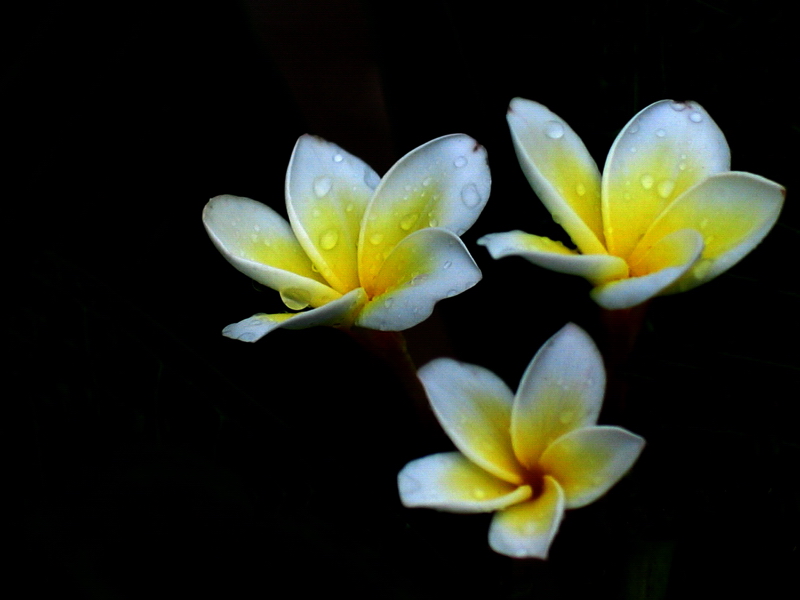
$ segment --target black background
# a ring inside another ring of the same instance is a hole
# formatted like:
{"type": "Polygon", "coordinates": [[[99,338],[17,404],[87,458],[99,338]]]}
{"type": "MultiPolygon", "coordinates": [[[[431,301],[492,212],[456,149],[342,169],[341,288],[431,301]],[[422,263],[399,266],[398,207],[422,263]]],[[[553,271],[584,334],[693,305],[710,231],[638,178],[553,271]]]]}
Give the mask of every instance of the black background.
{"type": "Polygon", "coordinates": [[[7,489],[16,506],[9,516],[24,595],[106,599],[181,597],[299,597],[313,592],[377,598],[705,598],[751,594],[763,598],[798,586],[797,269],[800,217],[795,198],[800,133],[796,28],[787,3],[706,1],[561,3],[370,2],[338,1],[77,2],[38,2],[8,13],[4,77],[7,259],[11,298],[6,425],[12,442],[7,489]],[[779,223],[762,244],[732,270],[694,291],[652,301],[632,356],[614,375],[628,402],[614,422],[644,436],[649,444],[631,474],[596,504],[567,514],[547,562],[510,560],[487,548],[488,515],[469,516],[403,509],[397,497],[395,474],[409,459],[453,448],[427,414],[417,415],[387,367],[337,329],[278,330],[254,346],[222,338],[220,328],[257,312],[281,312],[280,299],[229,267],[207,239],[199,218],[207,198],[223,193],[250,196],[283,211],[284,174],[294,142],[304,132],[320,134],[368,161],[381,173],[407,151],[442,134],[467,132],[487,147],[493,178],[492,197],[477,224],[462,237],[485,274],[477,288],[440,304],[431,320],[406,333],[417,364],[445,354],[492,369],[514,387],[537,348],[569,320],[587,329],[603,347],[603,320],[582,279],[545,271],[514,257],[494,262],[474,240],[486,233],[516,229],[557,237],[560,231],[531,191],[515,159],[505,123],[506,106],[515,95],[547,104],[576,130],[601,166],[618,130],[641,108],[661,98],[694,99],[705,107],[728,137],[735,169],[756,173],[783,184],[789,191],[779,223]]]}

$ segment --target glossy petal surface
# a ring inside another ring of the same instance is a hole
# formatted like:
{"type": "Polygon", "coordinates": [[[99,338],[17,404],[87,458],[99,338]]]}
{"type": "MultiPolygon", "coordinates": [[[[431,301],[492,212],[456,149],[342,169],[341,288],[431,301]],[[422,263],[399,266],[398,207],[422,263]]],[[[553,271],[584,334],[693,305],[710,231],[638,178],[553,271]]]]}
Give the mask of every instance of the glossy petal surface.
{"type": "Polygon", "coordinates": [[[367,292],[372,299],[359,316],[356,325],[373,329],[398,331],[409,328],[428,318],[439,300],[456,295],[475,285],[481,278],[480,271],[460,239],[448,231],[437,228],[429,228],[414,232],[399,242],[383,263],[367,292]]]}
{"type": "Polygon", "coordinates": [[[554,478],[547,476],[544,479],[544,490],[536,499],[512,506],[497,513],[492,520],[489,532],[489,545],[498,553],[517,558],[547,558],[549,548],[562,520],[565,506],[564,493],[559,484],[554,478]]]}
{"type": "Polygon", "coordinates": [[[527,500],[531,495],[531,487],[514,485],[493,476],[470,461],[457,451],[432,455],[409,462],[398,474],[398,486],[402,504],[407,507],[425,507],[456,512],[491,512],[527,500]]]}
{"type": "Polygon", "coordinates": [[[527,469],[535,469],[540,457],[550,443],[571,430],[595,424],[601,407],[605,386],[605,373],[602,359],[593,341],[583,330],[572,324],[568,324],[546,342],[538,352],[524,374],[513,407],[511,425],[511,436],[516,457],[527,469]]]}
{"type": "Polygon", "coordinates": [[[400,159],[383,178],[366,210],[359,238],[359,272],[362,284],[369,291],[385,260],[400,241],[415,231],[430,227],[442,227],[459,236],[476,221],[489,195],[490,178],[485,149],[468,136],[459,134],[441,137],[419,147],[400,159]]]}
{"type": "Polygon", "coordinates": [[[480,245],[485,245],[494,259],[513,255],[520,256],[537,265],[559,272],[583,276],[593,283],[598,284],[628,276],[628,265],[622,258],[605,254],[580,254],[568,248],[561,243],[542,236],[537,236],[519,231],[510,232],[489,234],[484,236],[476,242],[480,245]]]}
{"type": "Polygon", "coordinates": [[[684,191],[711,175],[730,170],[730,152],[724,136],[716,124],[701,106],[693,102],[682,103],[664,100],[648,106],[635,116],[621,131],[611,149],[604,169],[602,181],[603,213],[607,249],[611,254],[626,258],[638,243],[642,235],[665,208],[684,191]]]}
{"type": "Polygon", "coordinates": [[[350,325],[361,307],[366,301],[366,296],[363,289],[359,288],[321,307],[307,311],[296,313],[258,314],[251,317],[225,327],[222,332],[224,336],[246,342],[254,342],[276,328],[301,329],[319,325],[344,326],[350,325]]]}
{"type": "Polygon", "coordinates": [[[600,173],[594,161],[581,140],[567,123],[541,104],[520,98],[511,100],[507,117],[515,149],[521,166],[533,189],[551,213],[556,221],[561,224],[581,251],[587,254],[606,254],[601,211],[600,173]]]}
{"type": "Polygon", "coordinates": [[[578,508],[593,502],[608,491],[632,466],[644,447],[644,440],[638,436],[618,427],[603,426],[580,429],[569,432],[550,445],[541,458],[540,465],[545,472],[555,478],[564,490],[566,508],[578,508]]]}
{"type": "Polygon", "coordinates": [[[664,292],[682,278],[699,261],[703,248],[703,238],[697,230],[683,229],[668,235],[643,254],[639,262],[633,268],[649,274],[616,281],[594,288],[591,293],[594,300],[602,307],[610,310],[625,309],[638,305],[664,292]]]}
{"type": "Polygon", "coordinates": [[[785,190],[776,183],[749,173],[729,172],[710,177],[687,191],[673,202],[655,222],[631,256],[632,263],[652,244],[680,228],[693,228],[703,236],[704,246],[700,259],[681,280],[675,292],[689,289],[718,275],[732,266],[753,249],[766,235],[776,222],[784,200],[785,190]]]}
{"type": "Polygon", "coordinates": [[[515,457],[508,432],[510,426],[513,394],[499,377],[484,368],[445,358],[432,361],[419,370],[418,375],[424,386],[432,407],[441,425],[458,449],[476,464],[495,476],[510,483],[521,484],[524,480],[524,473],[515,457]]]}
{"type": "Polygon", "coordinates": [[[378,175],[365,163],[336,145],[314,136],[304,135],[297,142],[289,164],[286,181],[286,203],[290,222],[300,244],[324,278],[339,292],[344,293],[360,286],[357,267],[357,245],[362,217],[379,179],[378,175]]]}

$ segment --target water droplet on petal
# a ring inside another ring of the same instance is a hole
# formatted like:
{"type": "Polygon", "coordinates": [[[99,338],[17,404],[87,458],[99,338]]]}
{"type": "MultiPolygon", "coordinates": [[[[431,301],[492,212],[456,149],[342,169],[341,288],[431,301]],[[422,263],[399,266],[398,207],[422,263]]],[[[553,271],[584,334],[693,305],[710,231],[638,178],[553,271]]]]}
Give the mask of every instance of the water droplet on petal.
{"type": "Polygon", "coordinates": [[[564,136],[564,127],[560,122],[551,120],[546,123],[544,128],[544,132],[547,137],[551,139],[558,139],[564,136]]]}
{"type": "Polygon", "coordinates": [[[653,186],[655,181],[653,176],[649,174],[646,174],[641,177],[640,181],[643,188],[647,190],[651,189],[653,186]]]}
{"type": "Polygon", "coordinates": [[[630,134],[635,134],[639,132],[640,126],[638,122],[636,122],[632,124],[628,130],[629,135],[630,134]]]}
{"type": "Polygon", "coordinates": [[[674,181],[668,180],[663,180],[658,183],[657,190],[659,195],[663,198],[667,198],[671,194],[673,190],[675,185],[674,181]]]}
{"type": "Polygon", "coordinates": [[[389,308],[393,305],[394,301],[393,299],[389,298],[384,301],[384,307],[389,308]]]}
{"type": "Polygon", "coordinates": [[[703,115],[699,112],[695,111],[697,112],[692,112],[689,116],[689,118],[692,122],[697,123],[701,123],[703,119],[703,115]]]}
{"type": "Polygon", "coordinates": [[[666,135],[666,131],[663,129],[658,129],[657,131],[656,129],[655,135],[658,137],[663,137],[666,135]]]}
{"type": "Polygon", "coordinates": [[[364,180],[367,186],[371,189],[375,189],[380,182],[380,176],[369,168],[366,168],[365,171],[364,180]]]}
{"type": "Polygon", "coordinates": [[[333,156],[333,160],[335,163],[339,163],[342,162],[343,158],[342,154],[338,153],[337,153],[333,156]]]}
{"type": "Polygon", "coordinates": [[[431,218],[429,221],[429,227],[438,227],[439,223],[439,221],[435,218],[431,218]]]}
{"type": "Polygon", "coordinates": [[[370,236],[369,240],[371,244],[376,245],[380,244],[383,240],[385,236],[381,233],[374,233],[370,236]]]}
{"type": "Polygon", "coordinates": [[[630,153],[636,153],[638,149],[634,146],[631,146],[629,149],[630,153]]]}
{"type": "Polygon", "coordinates": [[[449,269],[452,265],[452,261],[447,260],[443,265],[444,270],[445,269],[449,269]]]}
{"type": "Polygon", "coordinates": [[[482,199],[474,182],[466,185],[462,188],[461,195],[462,202],[469,208],[474,208],[481,204],[482,199]]]}
{"type": "Polygon", "coordinates": [[[576,186],[576,193],[580,196],[584,196],[586,193],[586,188],[584,184],[580,183],[579,182],[576,186]]]}
{"type": "Polygon", "coordinates": [[[287,307],[292,310],[300,310],[306,308],[309,304],[309,296],[306,290],[299,288],[287,288],[279,292],[282,300],[287,307]]]}
{"type": "Polygon", "coordinates": [[[485,498],[486,496],[486,491],[480,488],[474,488],[472,491],[472,495],[475,499],[480,500],[485,498]]]}
{"type": "Polygon", "coordinates": [[[686,170],[687,166],[686,163],[681,162],[678,166],[680,171],[686,170]]]}
{"type": "Polygon", "coordinates": [[[401,219],[399,223],[401,229],[405,231],[409,231],[419,217],[418,213],[410,213],[401,219]]]}
{"type": "Polygon", "coordinates": [[[674,102],[674,100],[671,104],[671,108],[676,111],[683,111],[686,107],[685,103],[679,102],[674,102]]]}
{"type": "Polygon", "coordinates": [[[351,202],[349,202],[346,206],[345,208],[346,212],[352,212],[354,209],[354,204],[351,202]]]}
{"type": "Polygon", "coordinates": [[[466,157],[464,156],[460,156],[455,159],[453,163],[455,167],[460,168],[466,166],[468,161],[466,157]]]}
{"type": "Polygon", "coordinates": [[[432,182],[432,178],[431,177],[427,177],[422,181],[422,185],[425,187],[429,186],[431,183],[432,182]]]}
{"type": "Polygon", "coordinates": [[[327,176],[320,176],[315,178],[313,182],[313,189],[315,194],[319,197],[323,197],[329,193],[333,185],[333,181],[331,177],[327,176]]]}
{"type": "Polygon", "coordinates": [[[459,293],[457,289],[451,289],[447,291],[446,296],[446,297],[450,298],[453,297],[459,293]]]}
{"type": "Polygon", "coordinates": [[[337,229],[330,229],[324,232],[320,238],[320,246],[325,250],[330,250],[334,248],[337,244],[339,236],[337,229]]]}

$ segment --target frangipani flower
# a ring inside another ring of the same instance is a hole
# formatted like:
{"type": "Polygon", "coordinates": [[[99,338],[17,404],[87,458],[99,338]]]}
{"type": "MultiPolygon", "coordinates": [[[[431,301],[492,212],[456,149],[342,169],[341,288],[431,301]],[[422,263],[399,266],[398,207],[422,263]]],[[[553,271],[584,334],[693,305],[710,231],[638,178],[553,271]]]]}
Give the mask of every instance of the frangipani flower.
{"type": "Polygon", "coordinates": [[[289,223],[268,206],[247,198],[225,195],[211,199],[203,211],[203,222],[214,244],[234,267],[260,283],[278,291],[287,307],[295,311],[310,307],[306,312],[257,315],[224,328],[223,335],[245,341],[255,341],[277,327],[296,329],[317,325],[352,326],[393,331],[408,329],[429,317],[437,300],[461,293],[478,282],[482,274],[459,237],[475,222],[490,194],[490,176],[484,148],[467,135],[442,136],[408,153],[381,179],[367,164],[336,145],[310,135],[301,136],[294,148],[286,176],[286,201],[289,223]]]}
{"type": "Polygon", "coordinates": [[[658,295],[688,290],[724,272],[751,251],[767,234],[776,221],[786,192],[780,185],[756,175],[730,171],[730,152],[723,134],[705,110],[694,102],[659,101],[645,108],[625,126],[612,146],[602,176],[581,140],[565,122],[541,104],[519,98],[512,100],[507,117],[518,158],[530,183],[555,220],[563,226],[578,250],[573,250],[558,241],[517,231],[486,235],[478,241],[496,258],[518,254],[534,263],[556,271],[584,276],[595,286],[591,296],[606,309],[627,309],[658,295]]]}
{"type": "Polygon", "coordinates": [[[418,371],[439,422],[460,452],[445,452],[415,460],[406,465],[397,476],[401,502],[408,507],[427,507],[452,512],[496,512],[489,530],[489,544],[496,552],[514,557],[545,558],[566,509],[582,507],[602,496],[630,469],[644,447],[644,439],[621,428],[596,425],[605,389],[605,374],[601,357],[590,337],[576,325],[568,324],[542,346],[526,370],[515,396],[498,377],[486,369],[448,359],[436,359],[418,371]]]}

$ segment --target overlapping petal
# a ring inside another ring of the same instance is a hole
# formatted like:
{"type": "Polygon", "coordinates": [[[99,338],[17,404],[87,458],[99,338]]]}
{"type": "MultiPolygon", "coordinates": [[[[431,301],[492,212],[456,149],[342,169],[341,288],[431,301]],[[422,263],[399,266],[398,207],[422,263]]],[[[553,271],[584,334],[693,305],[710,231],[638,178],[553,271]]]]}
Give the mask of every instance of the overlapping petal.
{"type": "Polygon", "coordinates": [[[528,485],[518,486],[493,476],[456,451],[431,455],[408,463],[398,474],[398,487],[402,503],[407,507],[426,507],[455,512],[490,512],[525,501],[531,497],[532,491],[528,485]]]}
{"type": "Polygon", "coordinates": [[[517,231],[486,235],[477,242],[487,247],[494,258],[517,254],[547,269],[583,276],[595,286],[591,296],[606,309],[626,309],[646,301],[656,295],[685,291],[727,270],[757,245],[776,222],[786,192],[781,186],[752,174],[730,172],[730,152],[724,136],[709,114],[695,102],[658,101],[642,110],[622,130],[611,147],[598,188],[591,185],[597,169],[579,138],[557,115],[538,103],[517,98],[511,101],[508,117],[512,138],[523,170],[536,193],[578,247],[578,253],[555,241],[517,231]]]}
{"type": "Polygon", "coordinates": [[[432,313],[435,303],[444,298],[454,296],[477,284],[482,274],[461,240],[450,232],[439,228],[428,228],[416,231],[399,242],[385,260],[371,286],[372,300],[358,316],[357,326],[381,330],[404,330],[424,321],[432,313]]]}
{"type": "Polygon", "coordinates": [[[643,438],[618,427],[604,426],[597,426],[570,431],[558,439],[547,448],[540,460],[540,467],[559,482],[564,491],[566,509],[578,508],[593,502],[608,491],[632,466],[641,452],[645,443],[643,438]]]}
{"type": "Polygon", "coordinates": [[[495,514],[489,529],[489,543],[491,548],[499,553],[518,558],[537,558],[546,559],[551,545],[563,517],[565,506],[564,492],[558,482],[553,477],[545,476],[544,481],[544,488],[541,494],[533,500],[514,505],[495,514]]]}
{"type": "Polygon", "coordinates": [[[595,424],[599,414],[605,389],[605,373],[602,358],[593,341],[582,329],[573,324],[568,324],[548,340],[537,353],[523,375],[513,406],[510,431],[514,450],[519,461],[529,469],[534,469],[543,452],[552,442],[571,430],[595,424]]]}
{"type": "Polygon", "coordinates": [[[441,358],[430,362],[419,370],[418,375],[424,386],[432,407],[440,423],[457,448],[475,463],[493,475],[510,483],[521,484],[525,478],[525,473],[516,459],[508,433],[511,421],[513,395],[504,382],[492,372],[478,366],[459,362],[451,359],[441,358]]]}

